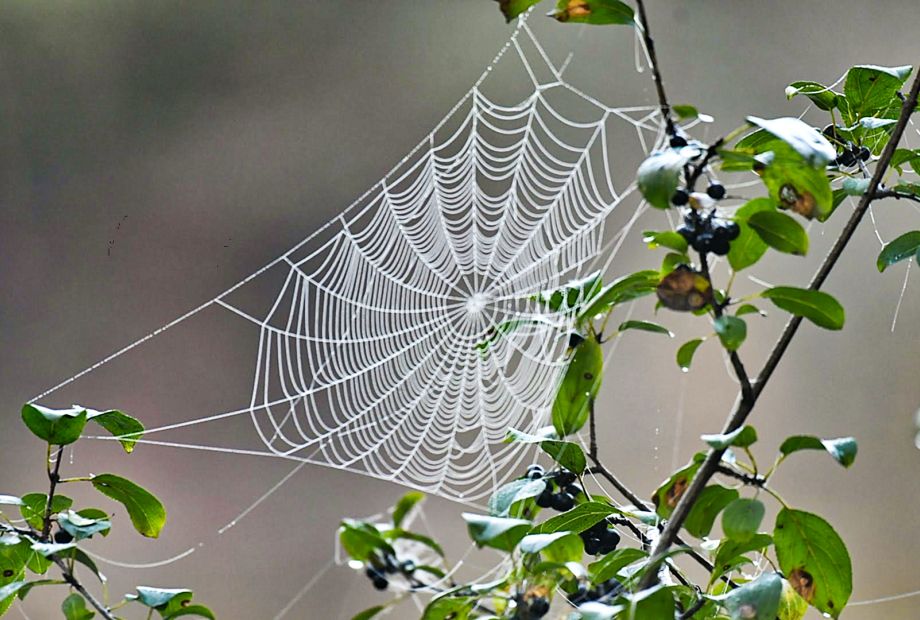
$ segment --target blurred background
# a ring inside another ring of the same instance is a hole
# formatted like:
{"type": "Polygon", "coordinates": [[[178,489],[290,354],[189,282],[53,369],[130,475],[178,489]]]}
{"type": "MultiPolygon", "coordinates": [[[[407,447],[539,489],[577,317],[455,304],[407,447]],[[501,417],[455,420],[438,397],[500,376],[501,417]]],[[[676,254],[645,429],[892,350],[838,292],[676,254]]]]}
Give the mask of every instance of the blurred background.
{"type": "MultiPolygon", "coordinates": [[[[465,93],[511,32],[490,0],[287,2],[6,1],[0,9],[0,493],[20,494],[45,488],[42,448],[18,421],[21,403],[230,287],[326,222],[390,169],[465,93]]],[[[874,266],[880,238],[888,241],[920,220],[915,204],[879,203],[825,286],[848,308],[846,331],[834,334],[804,325],[752,419],[760,431],[757,454],[766,461],[786,434],[855,435],[860,454],[850,472],[814,452],[790,458],[774,484],[792,505],[827,516],[849,545],[855,568],[854,602],[920,589],[920,545],[915,516],[920,508],[914,415],[919,405],[920,288],[915,264],[894,331],[891,326],[907,269],[904,263],[879,275],[874,266]]],[[[171,519],[159,542],[142,539],[118,516],[114,534],[93,548],[105,557],[140,569],[101,563],[115,598],[139,584],[191,588],[223,618],[304,618],[345,618],[384,598],[346,566],[329,566],[338,518],[380,513],[404,491],[395,485],[320,467],[306,467],[230,529],[217,533],[291,470],[292,464],[273,459],[145,446],[127,458],[110,442],[82,442],[63,465],[73,475],[113,470],[136,480],[163,498],[171,519]],[[188,549],[196,551],[176,562],[157,564],[188,549]]],[[[717,118],[699,137],[713,137],[738,125],[747,113],[766,117],[798,114],[803,104],[785,102],[784,86],[800,78],[833,83],[851,64],[920,64],[915,0],[813,2],[714,0],[675,3],[650,1],[649,11],[667,86],[674,103],[691,103],[717,118]]],[[[643,497],[701,446],[697,436],[719,429],[736,393],[716,347],[701,348],[691,373],[681,374],[672,359],[679,342],[701,334],[701,326],[672,315],[659,315],[681,339],[652,348],[640,335],[624,339],[606,373],[600,427],[603,459],[643,497]]],[[[121,408],[153,427],[165,419],[187,419],[249,403],[254,339],[234,331],[239,324],[206,312],[176,332],[168,332],[43,401],[52,407],[78,402],[98,408],[121,408]]],[[[654,103],[649,74],[636,74],[633,35],[629,29],[562,26],[536,15],[531,22],[556,62],[574,50],[569,80],[615,106],[654,103]]],[[[815,229],[809,258],[775,257],[753,272],[767,282],[805,283],[845,217],[840,213],[823,230],[815,229]]],[[[460,504],[428,498],[424,520],[455,557],[468,549],[460,504]]],[[[207,444],[246,445],[254,433],[247,419],[192,429],[183,439],[207,444]]],[[[776,311],[762,321],[752,320],[743,358],[756,370],[783,323],[776,311]]],[[[847,609],[846,618],[916,619],[919,597],[847,609]]],[[[61,594],[36,590],[10,617],[57,618],[61,594]]],[[[611,269],[617,274],[657,261],[635,234],[611,269]]],[[[489,568],[497,556],[484,550],[467,556],[467,569],[489,568]]],[[[636,229],[665,225],[662,216],[653,214],[636,229]]],[[[408,604],[391,616],[408,619],[418,612],[408,604]]],[[[920,139],[912,126],[907,139],[916,147],[920,139]]]]}

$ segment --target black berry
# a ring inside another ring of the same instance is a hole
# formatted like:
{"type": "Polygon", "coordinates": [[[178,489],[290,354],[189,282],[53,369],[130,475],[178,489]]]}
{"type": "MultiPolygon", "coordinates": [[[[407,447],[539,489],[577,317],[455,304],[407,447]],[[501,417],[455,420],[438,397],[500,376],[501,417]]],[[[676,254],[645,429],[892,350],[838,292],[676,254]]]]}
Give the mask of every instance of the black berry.
{"type": "Polygon", "coordinates": [[[868,160],[871,156],[871,151],[866,147],[864,146],[859,149],[858,155],[858,159],[864,162],[868,160]]]}
{"type": "Polygon", "coordinates": [[[580,345],[586,339],[579,333],[574,331],[569,334],[568,345],[570,348],[574,348],[580,345]]]}
{"type": "Polygon", "coordinates": [[[572,484],[568,484],[563,490],[574,497],[576,497],[581,494],[581,489],[578,485],[572,484]]]}
{"type": "Polygon", "coordinates": [[[712,198],[716,200],[720,200],[725,197],[726,192],[725,187],[718,183],[714,183],[709,185],[707,189],[707,194],[712,198]]]}
{"type": "Polygon", "coordinates": [[[560,512],[565,512],[572,509],[575,504],[575,498],[571,495],[563,491],[555,494],[552,499],[552,508],[560,512]]]}
{"type": "Polygon", "coordinates": [[[686,205],[689,201],[689,195],[686,190],[681,189],[677,189],[674,193],[671,198],[672,203],[677,206],[681,206],[686,205]]]}
{"type": "Polygon", "coordinates": [[[727,231],[727,237],[730,242],[737,239],[740,234],[740,226],[735,222],[731,221],[725,223],[723,228],[727,231]]]}
{"type": "Polygon", "coordinates": [[[727,255],[730,249],[730,243],[727,238],[714,238],[709,247],[709,251],[719,256],[727,255]]]}
{"type": "Polygon", "coordinates": [[[548,485],[541,494],[537,497],[536,502],[537,505],[542,508],[550,508],[553,504],[553,493],[550,486],[548,485]]]}
{"type": "Polygon", "coordinates": [[[399,571],[399,566],[396,561],[396,558],[389,554],[385,555],[385,571],[388,573],[395,573],[399,571]]]}
{"type": "Polygon", "coordinates": [[[55,543],[61,544],[65,544],[69,543],[73,540],[73,536],[67,531],[62,529],[63,530],[59,530],[55,533],[53,538],[55,543]]]}
{"type": "Polygon", "coordinates": [[[683,238],[689,242],[696,236],[696,230],[694,226],[685,225],[678,228],[677,231],[683,238]]]}
{"type": "Polygon", "coordinates": [[[698,234],[695,239],[692,240],[691,245],[696,252],[708,252],[714,237],[712,233],[713,232],[705,231],[698,234]]]}
{"type": "Polygon", "coordinates": [[[545,469],[541,465],[537,464],[533,464],[528,467],[526,474],[526,477],[532,480],[541,479],[545,473],[545,469]]]}
{"type": "Polygon", "coordinates": [[[400,570],[403,574],[408,575],[412,574],[416,569],[416,565],[414,561],[410,560],[406,560],[400,563],[400,570]]]}
{"type": "Polygon", "coordinates": [[[856,162],[856,156],[851,150],[847,149],[840,154],[836,160],[836,164],[840,167],[848,167],[854,165],[856,162]]]}
{"type": "Polygon", "coordinates": [[[670,147],[675,148],[679,148],[687,146],[688,144],[687,140],[681,136],[673,136],[669,142],[670,147]]]}
{"type": "Polygon", "coordinates": [[[531,618],[540,618],[547,614],[550,608],[550,603],[546,598],[540,597],[536,597],[531,600],[529,604],[529,613],[531,618]]]}
{"type": "Polygon", "coordinates": [[[577,476],[571,472],[562,470],[556,474],[555,479],[557,483],[561,487],[571,484],[577,479],[577,476]]]}
{"type": "Polygon", "coordinates": [[[383,590],[387,589],[388,585],[388,581],[385,577],[379,576],[373,579],[373,585],[375,589],[379,590],[383,590]]]}

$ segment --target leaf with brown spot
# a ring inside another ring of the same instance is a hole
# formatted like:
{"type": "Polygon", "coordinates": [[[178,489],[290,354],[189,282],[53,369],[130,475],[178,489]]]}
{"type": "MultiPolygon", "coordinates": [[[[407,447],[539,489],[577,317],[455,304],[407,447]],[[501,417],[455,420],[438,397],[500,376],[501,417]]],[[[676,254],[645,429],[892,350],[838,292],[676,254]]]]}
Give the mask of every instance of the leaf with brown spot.
{"type": "Polygon", "coordinates": [[[704,308],[712,302],[713,298],[711,283],[700,273],[685,265],[680,265],[661,280],[656,290],[658,298],[665,307],[677,311],[694,311],[704,308]]]}
{"type": "Polygon", "coordinates": [[[845,544],[829,523],[819,516],[799,510],[785,508],[777,515],[774,532],[774,544],[777,558],[780,566],[795,590],[815,608],[835,618],[843,611],[852,591],[852,564],[845,544]]]}

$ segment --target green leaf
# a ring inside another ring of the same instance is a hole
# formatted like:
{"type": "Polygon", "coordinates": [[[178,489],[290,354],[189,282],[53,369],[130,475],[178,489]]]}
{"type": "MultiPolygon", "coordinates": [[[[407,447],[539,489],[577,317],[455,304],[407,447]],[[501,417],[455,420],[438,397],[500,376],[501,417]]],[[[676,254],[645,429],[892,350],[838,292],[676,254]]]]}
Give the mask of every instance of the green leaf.
{"type": "Polygon", "coordinates": [[[697,118],[699,115],[698,109],[694,106],[685,104],[679,104],[671,106],[671,111],[681,120],[691,120],[697,118]]]}
{"type": "Polygon", "coordinates": [[[877,267],[879,272],[883,272],[886,268],[901,261],[909,259],[920,252],[920,230],[914,230],[903,234],[884,246],[877,259],[877,267]]]}
{"type": "Polygon", "coordinates": [[[772,198],[779,207],[791,210],[809,219],[816,217],[821,221],[825,221],[833,209],[833,192],[824,167],[816,168],[810,165],[803,157],[787,144],[776,139],[768,145],[771,150],[756,157],[766,166],[759,173],[772,198]]]}
{"type": "Polygon", "coordinates": [[[745,321],[735,316],[727,315],[722,315],[714,320],[713,324],[715,331],[726,350],[731,351],[736,351],[745,340],[747,333],[747,329],[745,321]]]}
{"type": "MultiPolygon", "coordinates": [[[[22,504],[20,507],[20,513],[24,520],[33,528],[40,531],[43,526],[43,520],[46,512],[47,502],[47,495],[39,493],[30,493],[22,497],[22,504]]],[[[50,514],[55,514],[66,510],[72,506],[73,502],[71,498],[61,495],[55,495],[52,501],[50,514]]]]}
{"type": "Polygon", "coordinates": [[[136,586],[136,595],[127,595],[126,598],[134,600],[143,605],[150,608],[165,608],[173,601],[178,598],[179,601],[191,600],[192,591],[183,588],[173,589],[158,588],[143,586],[136,586]]]}
{"type": "Polygon", "coordinates": [[[730,566],[734,564],[738,558],[742,557],[746,554],[755,551],[762,551],[772,544],[772,537],[767,534],[761,533],[757,533],[747,540],[744,541],[730,538],[726,538],[722,540],[717,550],[714,564],[717,570],[721,573],[726,572],[730,566]]]}
{"type": "Polygon", "coordinates": [[[618,0],[566,0],[558,0],[556,12],[554,16],[559,22],[584,23],[595,25],[608,25],[612,24],[635,25],[633,8],[618,0]]]}
{"type": "Polygon", "coordinates": [[[547,534],[565,531],[578,534],[588,529],[610,515],[620,513],[617,509],[605,503],[594,501],[589,501],[577,505],[571,510],[548,519],[533,529],[531,533],[538,533],[547,534]]]}
{"type": "Polygon", "coordinates": [[[542,449],[558,464],[569,471],[580,476],[587,467],[586,457],[581,447],[574,443],[561,440],[555,438],[555,430],[552,426],[538,431],[539,435],[532,435],[510,428],[504,441],[530,444],[539,443],[542,449]]]}
{"type": "Polygon", "coordinates": [[[57,445],[68,445],[78,440],[86,423],[87,413],[84,409],[77,407],[68,409],[56,410],[33,404],[25,404],[22,408],[21,416],[26,425],[34,435],[50,444],[57,445]]]}
{"type": "Polygon", "coordinates": [[[753,581],[745,584],[726,595],[723,603],[729,612],[731,620],[775,620],[779,608],[782,591],[782,579],[775,573],[765,573],[753,581]]]}
{"type": "Polygon", "coordinates": [[[792,83],[786,88],[785,93],[788,100],[800,94],[809,98],[819,109],[827,111],[831,110],[836,107],[837,95],[834,91],[823,85],[816,82],[808,81],[797,81],[792,83]]]}
{"type": "Polygon", "coordinates": [[[124,505],[136,530],[144,536],[157,538],[166,521],[166,510],[160,501],[148,491],[136,484],[124,478],[111,474],[94,475],[90,483],[102,494],[124,505]]]}
{"type": "Polygon", "coordinates": [[[848,124],[856,122],[859,118],[884,116],[891,108],[898,109],[902,106],[897,95],[912,71],[912,66],[887,67],[864,65],[852,67],[847,74],[844,89],[848,108],[845,112],[845,119],[848,124]]]}
{"type": "Polygon", "coordinates": [[[698,338],[684,343],[678,350],[676,356],[676,360],[679,367],[684,371],[688,371],[691,365],[693,357],[698,347],[703,343],[704,339],[698,338]]]}
{"type": "Polygon", "coordinates": [[[601,273],[596,271],[583,278],[570,281],[559,288],[542,291],[530,299],[544,305],[553,312],[564,312],[575,308],[596,296],[600,292],[602,284],[601,273]]]}
{"type": "Polygon", "coordinates": [[[809,243],[806,231],[795,219],[786,214],[774,211],[761,211],[750,216],[747,223],[766,244],[775,249],[782,252],[803,256],[807,254],[809,243]]]}
{"type": "Polygon", "coordinates": [[[636,320],[629,320],[620,324],[617,331],[622,332],[628,330],[638,330],[668,335],[670,337],[674,337],[674,334],[664,327],[659,324],[652,322],[636,320]]]}
{"type": "Polygon", "coordinates": [[[99,570],[95,562],[83,551],[77,547],[73,549],[66,551],[63,555],[68,558],[70,558],[88,568],[102,583],[106,583],[107,579],[99,570]]]}
{"type": "Polygon", "coordinates": [[[742,542],[746,542],[752,539],[758,530],[765,514],[765,508],[762,502],[756,499],[740,498],[735,500],[726,507],[722,515],[722,527],[725,534],[728,538],[742,542]]]}
{"type": "Polygon", "coordinates": [[[529,534],[520,541],[519,548],[521,552],[532,554],[539,553],[548,561],[564,564],[568,562],[577,562],[581,560],[584,552],[583,542],[579,536],[571,532],[558,532],[550,534],[529,534]]]}
{"type": "Polygon", "coordinates": [[[440,556],[444,557],[444,552],[442,547],[434,540],[430,537],[400,528],[394,528],[383,531],[381,534],[384,539],[388,541],[403,540],[408,540],[420,543],[428,547],[434,551],[440,556]]]}
{"type": "Polygon", "coordinates": [[[387,608],[383,605],[378,605],[367,609],[353,616],[351,620],[369,620],[374,617],[387,608]]]}
{"type": "Polygon", "coordinates": [[[623,617],[638,620],[672,620],[675,616],[675,603],[673,595],[667,587],[660,585],[639,592],[631,595],[627,594],[622,597],[628,602],[628,606],[623,617]]]}
{"type": "Polygon", "coordinates": [[[777,613],[777,620],[802,620],[807,612],[808,606],[807,602],[795,592],[787,580],[783,579],[783,589],[779,609],[777,613]]]}
{"type": "Polygon", "coordinates": [[[654,293],[660,280],[660,272],[653,270],[644,270],[618,278],[603,288],[590,305],[578,315],[578,319],[591,319],[606,312],[616,305],[654,293]]]}
{"type": "Polygon", "coordinates": [[[565,469],[580,476],[587,467],[587,463],[585,455],[581,447],[575,443],[551,440],[541,442],[541,447],[554,461],[565,469]]]}
{"type": "Polygon", "coordinates": [[[905,163],[909,164],[916,174],[920,174],[920,149],[906,149],[900,148],[895,150],[890,162],[890,166],[898,171],[899,174],[903,174],[903,166],[905,163]]]}
{"type": "Polygon", "coordinates": [[[871,179],[859,178],[848,178],[843,181],[842,187],[843,193],[848,196],[856,196],[865,194],[868,188],[871,179]]]}
{"type": "Polygon", "coordinates": [[[588,418],[593,401],[600,387],[603,370],[603,352],[597,340],[592,336],[582,342],[575,348],[555,398],[552,409],[552,422],[559,436],[563,437],[575,433],[583,427],[588,418]]]}
{"type": "Polygon", "coordinates": [[[706,434],[701,436],[701,439],[711,447],[715,449],[724,449],[730,446],[741,447],[748,447],[757,441],[758,437],[755,429],[752,426],[746,425],[729,433],[721,434],[706,434]]]}
{"type": "Polygon", "coordinates": [[[86,607],[86,603],[82,596],[76,593],[71,593],[62,603],[61,608],[66,620],[89,620],[95,616],[96,613],[86,607]]]}
{"type": "Polygon", "coordinates": [[[660,247],[668,248],[680,253],[686,253],[688,249],[688,242],[683,236],[674,231],[645,231],[643,234],[643,240],[651,250],[660,247]]]}
{"type": "Polygon", "coordinates": [[[84,408],[87,413],[87,419],[98,424],[115,437],[119,438],[119,442],[127,454],[132,452],[138,439],[143,435],[144,426],[139,420],[118,410],[110,410],[102,412],[84,408]]]}
{"type": "MultiPolygon", "coordinates": [[[[86,519],[101,520],[110,520],[110,516],[107,512],[97,508],[86,508],[76,511],[77,514],[86,519]]],[[[107,537],[111,530],[104,530],[99,533],[104,537],[107,537]]]]}
{"type": "Polygon", "coordinates": [[[478,597],[468,596],[453,596],[449,593],[440,594],[433,597],[424,610],[422,615],[421,620],[466,620],[474,607],[478,597]]]}
{"type": "Polygon", "coordinates": [[[771,199],[764,197],[751,200],[735,212],[733,219],[739,226],[739,236],[731,243],[729,252],[727,256],[730,265],[734,271],[740,271],[758,262],[769,246],[751,228],[748,224],[749,217],[759,212],[776,212],[776,206],[771,199]]]}
{"type": "Polygon", "coordinates": [[[513,505],[523,500],[540,495],[546,487],[546,483],[543,479],[532,480],[524,478],[509,482],[493,493],[489,500],[488,505],[490,515],[501,517],[508,516],[513,505]]]}
{"type": "Polygon", "coordinates": [[[468,513],[463,513],[462,517],[466,521],[469,534],[472,540],[480,547],[487,546],[503,551],[510,552],[527,533],[531,528],[531,522],[524,519],[504,518],[468,513]]]}
{"type": "Polygon", "coordinates": [[[824,292],[785,286],[781,286],[766,290],[761,295],[769,299],[778,307],[792,314],[804,317],[820,327],[832,330],[841,330],[845,321],[845,313],[843,308],[835,298],[824,292]]]}
{"type": "Polygon", "coordinates": [[[735,313],[735,316],[742,316],[750,314],[757,314],[761,316],[766,316],[766,313],[762,311],[754,305],[745,303],[739,306],[735,313]]]}
{"type": "Polygon", "coordinates": [[[779,566],[796,592],[816,609],[835,618],[843,611],[852,591],[852,565],[846,546],[830,524],[817,515],[784,507],[777,516],[774,534],[774,544],[779,566]]]}
{"type": "Polygon", "coordinates": [[[532,6],[538,4],[541,0],[498,0],[500,9],[504,16],[507,22],[511,22],[515,18],[522,14],[532,6]]]}
{"type": "Polygon", "coordinates": [[[696,453],[690,463],[674,473],[658,487],[652,498],[657,514],[663,518],[668,518],[692,480],[705,457],[705,453],[696,453]]]}
{"type": "Polygon", "coordinates": [[[790,436],[780,445],[780,452],[784,457],[795,452],[806,450],[822,450],[827,452],[840,464],[847,468],[851,466],[855,460],[858,448],[856,440],[852,437],[824,440],[814,436],[790,436]]]}
{"type": "Polygon", "coordinates": [[[111,522],[107,519],[92,519],[84,517],[71,510],[58,514],[57,521],[60,527],[66,531],[78,541],[88,538],[97,533],[106,532],[111,529],[111,522]]]}
{"type": "Polygon", "coordinates": [[[822,168],[837,157],[836,150],[827,139],[812,127],[797,118],[787,117],[772,119],[763,119],[758,117],[748,116],[747,121],[763,129],[787,144],[793,149],[807,162],[815,168],[822,168]]]}
{"type": "Polygon", "coordinates": [[[7,609],[12,602],[14,597],[18,591],[27,585],[27,582],[23,581],[14,581],[0,587],[0,609],[7,609]]]}
{"type": "Polygon", "coordinates": [[[698,538],[708,536],[711,531],[716,518],[723,509],[738,498],[739,494],[737,490],[717,485],[711,485],[704,488],[690,510],[684,523],[684,528],[692,535],[698,538]]]}
{"type": "Polygon", "coordinates": [[[350,558],[366,563],[375,553],[379,549],[386,553],[395,554],[393,548],[383,537],[380,531],[373,525],[369,523],[345,518],[341,523],[338,532],[342,546],[350,558]]]}
{"type": "Polygon", "coordinates": [[[671,207],[671,198],[679,186],[683,168],[688,158],[675,149],[665,149],[651,154],[639,167],[637,173],[637,181],[639,190],[648,203],[654,207],[661,209],[667,209],[671,207]]]}
{"type": "Polygon", "coordinates": [[[193,616],[206,618],[210,620],[216,620],[216,618],[211,610],[205,606],[198,604],[193,605],[188,605],[163,616],[163,620],[173,620],[180,617],[187,616],[193,616]]]}
{"type": "Polygon", "coordinates": [[[413,507],[424,499],[424,493],[413,491],[405,494],[397,503],[394,507],[392,515],[392,522],[394,527],[400,527],[404,519],[413,507]]]}
{"type": "Polygon", "coordinates": [[[624,568],[636,562],[647,558],[648,553],[640,549],[628,547],[624,547],[615,550],[589,565],[588,570],[589,578],[593,583],[598,584],[605,582],[614,577],[624,568]]]}

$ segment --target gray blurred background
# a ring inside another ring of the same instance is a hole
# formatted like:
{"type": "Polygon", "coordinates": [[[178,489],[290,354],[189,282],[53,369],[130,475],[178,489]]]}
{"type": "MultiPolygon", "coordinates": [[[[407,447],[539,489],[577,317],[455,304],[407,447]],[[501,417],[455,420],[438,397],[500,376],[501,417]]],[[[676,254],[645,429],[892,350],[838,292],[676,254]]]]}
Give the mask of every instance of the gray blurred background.
{"type": "MultiPolygon", "coordinates": [[[[300,240],[342,209],[397,162],[463,95],[511,32],[490,0],[287,2],[3,2],[0,16],[0,492],[18,494],[44,488],[43,451],[18,421],[22,402],[226,289],[300,240]]],[[[855,566],[855,601],[920,589],[916,515],[920,507],[913,415],[920,404],[918,375],[920,288],[915,264],[894,333],[891,324],[904,276],[904,264],[879,275],[873,264],[880,244],[868,220],[826,286],[848,309],[843,334],[803,327],[755,413],[763,461],[786,434],[856,435],[860,454],[851,472],[814,453],[791,458],[774,483],[790,503],[828,516],[850,546],[855,566]]],[[[270,459],[146,446],[126,458],[110,443],[84,442],[64,467],[71,473],[123,472],[162,496],[171,516],[160,542],[141,539],[118,517],[115,534],[94,548],[107,558],[130,563],[153,563],[195,547],[194,554],[166,566],[130,569],[103,564],[114,598],[138,584],[190,587],[223,618],[271,618],[292,601],[287,618],[344,618],[384,598],[347,567],[333,567],[295,602],[296,595],[332,557],[337,520],[382,511],[403,492],[397,486],[319,467],[307,467],[226,533],[216,533],[290,470],[292,464],[270,459]]],[[[918,64],[920,10],[914,0],[812,2],[727,0],[650,1],[650,17],[671,98],[716,115],[709,137],[736,126],[744,115],[795,115],[802,107],[784,100],[783,88],[796,78],[832,82],[853,63],[918,64]]],[[[606,375],[600,425],[603,458],[643,497],[700,446],[698,435],[717,431],[736,393],[715,347],[702,348],[692,373],[682,375],[672,361],[678,340],[651,349],[648,338],[624,338],[606,375]]],[[[253,340],[233,337],[240,324],[206,313],[179,332],[169,332],[44,401],[124,408],[151,426],[237,407],[251,384],[253,340]]],[[[629,29],[562,27],[536,16],[534,26],[557,62],[574,49],[570,80],[605,101],[619,105],[653,103],[649,74],[635,74],[632,33],[629,29]]],[[[839,213],[822,236],[816,227],[808,259],[778,257],[753,273],[768,282],[804,283],[844,219],[839,213]]],[[[426,519],[455,555],[467,549],[459,505],[429,498],[426,519]]],[[[182,439],[205,444],[252,446],[252,426],[239,420],[191,429],[182,439]]],[[[753,321],[743,357],[756,370],[783,322],[779,312],[753,321]]],[[[920,219],[912,205],[890,202],[874,209],[878,232],[887,241],[920,219]]],[[[844,617],[906,619],[919,617],[916,598],[849,609],[844,617]]],[[[62,595],[37,590],[10,617],[55,618],[62,595]]],[[[656,260],[636,236],[613,267],[618,274],[656,260]]],[[[662,314],[681,339],[701,335],[699,325],[662,314]]],[[[496,556],[483,550],[467,558],[470,570],[491,566],[496,556]]],[[[663,226],[663,217],[653,214],[639,227],[663,226]]],[[[392,617],[413,617],[412,605],[399,608],[392,617]]]]}

